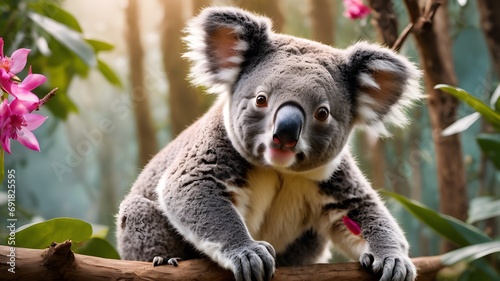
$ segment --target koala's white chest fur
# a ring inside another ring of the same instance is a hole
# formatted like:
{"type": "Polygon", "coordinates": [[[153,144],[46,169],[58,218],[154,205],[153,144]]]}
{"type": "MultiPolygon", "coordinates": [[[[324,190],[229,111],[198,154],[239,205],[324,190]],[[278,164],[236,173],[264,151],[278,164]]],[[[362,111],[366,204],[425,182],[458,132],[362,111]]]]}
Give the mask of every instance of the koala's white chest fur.
{"type": "MultiPolygon", "coordinates": [[[[327,199],[320,193],[316,183],[311,180],[299,175],[283,174],[271,169],[255,168],[248,173],[248,187],[229,187],[237,210],[244,220],[252,237],[256,240],[265,240],[273,245],[277,252],[284,251],[287,245],[291,243],[305,231],[309,229],[326,223],[327,217],[322,214],[322,209],[327,199]]],[[[327,203],[335,202],[330,198],[327,203]]]]}

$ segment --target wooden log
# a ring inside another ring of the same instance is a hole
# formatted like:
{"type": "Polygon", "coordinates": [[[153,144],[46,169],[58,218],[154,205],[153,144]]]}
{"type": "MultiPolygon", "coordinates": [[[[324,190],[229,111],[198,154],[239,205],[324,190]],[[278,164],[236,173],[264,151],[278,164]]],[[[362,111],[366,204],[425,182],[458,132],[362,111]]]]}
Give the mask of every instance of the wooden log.
{"type": "MultiPolygon", "coordinates": [[[[71,242],[67,241],[59,244],[54,243],[48,248],[44,250],[20,248],[15,248],[15,273],[9,272],[11,257],[10,259],[11,248],[6,246],[0,246],[0,269],[2,280],[92,280],[96,281],[105,280],[168,280],[173,281],[180,280],[234,280],[231,272],[221,268],[209,260],[205,259],[181,261],[178,267],[166,266],[153,267],[151,263],[147,262],[116,260],[76,254],[71,251],[71,242]]],[[[377,277],[364,270],[359,263],[318,264],[305,266],[281,267],[277,269],[273,280],[278,281],[313,280],[317,281],[328,280],[342,281],[347,280],[367,281],[377,280],[377,277]]],[[[442,267],[439,256],[414,258],[413,260],[419,271],[418,281],[434,280],[435,275],[442,267]]]]}

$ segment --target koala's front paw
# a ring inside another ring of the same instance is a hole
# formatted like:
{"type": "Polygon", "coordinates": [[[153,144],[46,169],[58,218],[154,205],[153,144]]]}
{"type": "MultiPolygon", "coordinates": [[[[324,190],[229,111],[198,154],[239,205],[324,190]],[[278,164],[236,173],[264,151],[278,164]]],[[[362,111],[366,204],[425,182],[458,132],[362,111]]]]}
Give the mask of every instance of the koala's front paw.
{"type": "Polygon", "coordinates": [[[276,256],[274,248],[269,243],[262,241],[253,241],[250,244],[233,250],[227,254],[230,261],[232,270],[235,276],[236,281],[249,281],[256,280],[261,281],[266,280],[270,280],[274,273],[275,269],[275,260],[276,256]]]}
{"type": "Polygon", "coordinates": [[[380,281],[411,281],[415,280],[417,273],[416,268],[408,256],[402,253],[379,255],[378,256],[371,253],[363,253],[360,258],[360,262],[363,267],[375,273],[382,274],[380,281]]]}

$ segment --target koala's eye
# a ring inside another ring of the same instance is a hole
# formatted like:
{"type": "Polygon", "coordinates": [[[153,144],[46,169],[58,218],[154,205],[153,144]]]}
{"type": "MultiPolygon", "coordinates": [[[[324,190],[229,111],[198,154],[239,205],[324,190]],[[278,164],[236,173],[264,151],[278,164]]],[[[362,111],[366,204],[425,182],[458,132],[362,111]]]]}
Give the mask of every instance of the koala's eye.
{"type": "Polygon", "coordinates": [[[265,95],[261,94],[259,94],[256,98],[256,105],[259,107],[267,107],[267,97],[265,95]]]}
{"type": "Polygon", "coordinates": [[[316,119],[320,121],[324,121],[328,118],[329,114],[329,113],[328,109],[324,107],[320,107],[316,112],[314,116],[316,119]]]}

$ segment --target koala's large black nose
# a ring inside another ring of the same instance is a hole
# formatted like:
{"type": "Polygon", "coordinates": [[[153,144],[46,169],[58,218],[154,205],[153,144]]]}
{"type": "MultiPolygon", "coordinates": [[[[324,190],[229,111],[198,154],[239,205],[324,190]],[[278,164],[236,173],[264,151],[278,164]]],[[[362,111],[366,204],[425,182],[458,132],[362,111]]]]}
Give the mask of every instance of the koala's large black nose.
{"type": "Polygon", "coordinates": [[[290,149],[296,145],[299,138],[304,120],[304,115],[299,107],[292,105],[286,105],[277,110],[274,123],[273,142],[279,145],[281,149],[287,148],[290,149]]]}

